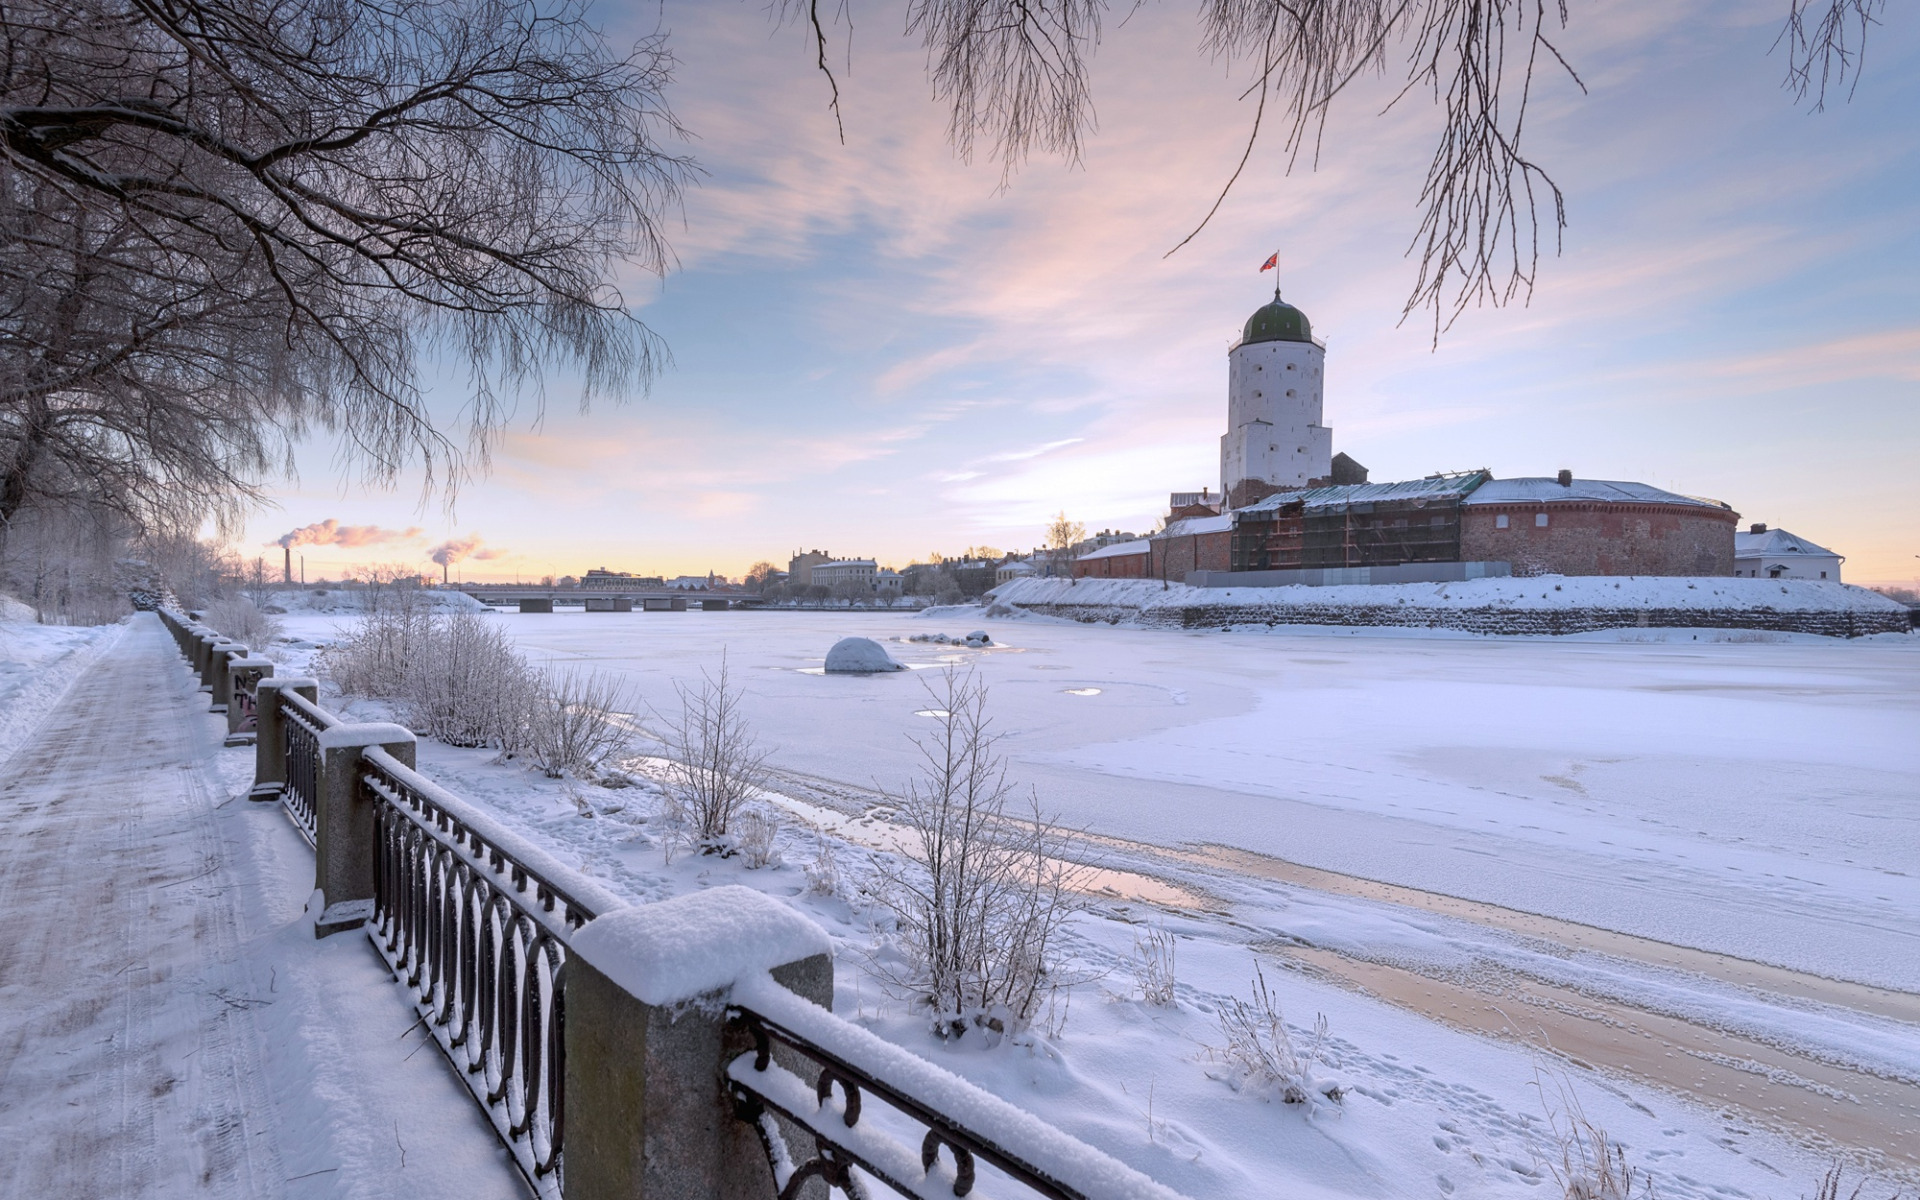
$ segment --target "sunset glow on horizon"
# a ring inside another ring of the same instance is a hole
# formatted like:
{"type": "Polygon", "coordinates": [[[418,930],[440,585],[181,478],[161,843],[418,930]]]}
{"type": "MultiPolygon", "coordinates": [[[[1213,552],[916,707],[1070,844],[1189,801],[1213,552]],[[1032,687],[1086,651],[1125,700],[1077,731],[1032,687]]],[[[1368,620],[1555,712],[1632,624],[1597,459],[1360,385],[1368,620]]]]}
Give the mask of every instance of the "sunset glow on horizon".
{"type": "MultiPolygon", "coordinates": [[[[1363,81],[1329,123],[1320,157],[1289,167],[1278,137],[1264,140],[1217,216],[1187,247],[1167,255],[1203,216],[1243,151],[1251,116],[1244,71],[1206,58],[1188,5],[1144,6],[1106,30],[1093,75],[1101,125],[1078,167],[1036,158],[1003,188],[996,163],[955,158],[917,46],[899,37],[895,8],[856,6],[850,70],[839,71],[847,144],[840,143],[804,30],[772,27],[754,5],[603,5],[614,42],[664,28],[680,64],[669,94],[705,175],[670,228],[678,269],[625,282],[627,298],[673,354],[649,394],[577,413],[566,380],[552,380],[543,420],[524,410],[448,509],[408,477],[386,491],[354,483],[324,440],[302,447],[299,480],[280,483],[233,544],[278,566],[283,539],[312,526],[379,531],[302,539],[310,579],[389,561],[486,581],[572,574],[597,566],[650,574],[739,574],[813,547],[896,565],[977,545],[1030,549],[1059,510],[1087,526],[1147,532],[1174,491],[1218,487],[1228,344],[1274,284],[1260,264],[1278,249],[1280,285],[1327,343],[1325,414],[1335,445],[1385,481],[1456,469],[1624,480],[1726,501],[1748,521],[1783,527],[1845,555],[1848,582],[1914,584],[1920,564],[1920,129],[1920,23],[1899,11],[1877,28],[1857,90],[1813,114],[1784,90],[1773,6],[1687,2],[1575,7],[1561,47],[1587,87],[1544,76],[1527,119],[1531,153],[1566,191],[1568,224],[1561,253],[1545,242],[1532,301],[1470,309],[1435,341],[1431,313],[1401,314],[1416,268],[1406,256],[1439,116],[1418,94],[1385,111],[1393,78],[1363,81]]],[[[464,379],[436,380],[434,408],[457,431],[464,379]]]]}

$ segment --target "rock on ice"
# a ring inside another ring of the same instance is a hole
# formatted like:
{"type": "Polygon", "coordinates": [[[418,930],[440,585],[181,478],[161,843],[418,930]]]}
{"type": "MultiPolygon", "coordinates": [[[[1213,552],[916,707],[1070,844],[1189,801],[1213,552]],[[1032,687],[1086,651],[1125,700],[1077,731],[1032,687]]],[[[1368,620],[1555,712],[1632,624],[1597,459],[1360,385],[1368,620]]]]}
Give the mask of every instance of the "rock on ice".
{"type": "Polygon", "coordinates": [[[829,650],[825,662],[825,670],[829,673],[873,673],[902,670],[904,666],[893,659],[884,647],[872,639],[863,637],[848,637],[840,640],[829,650]]]}

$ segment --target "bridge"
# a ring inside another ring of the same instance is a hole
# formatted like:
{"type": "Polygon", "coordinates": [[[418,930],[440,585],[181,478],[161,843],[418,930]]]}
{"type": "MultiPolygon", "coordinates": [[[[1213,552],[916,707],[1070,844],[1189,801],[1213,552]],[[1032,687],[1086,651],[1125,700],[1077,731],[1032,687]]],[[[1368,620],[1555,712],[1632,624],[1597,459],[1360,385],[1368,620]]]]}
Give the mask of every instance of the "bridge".
{"type": "Polygon", "coordinates": [[[763,604],[760,597],[744,593],[718,593],[670,589],[600,589],[510,585],[491,586],[470,585],[460,589],[491,607],[517,607],[522,613],[550,613],[561,607],[577,607],[589,612],[634,612],[727,611],[731,609],[756,608],[763,604]]]}

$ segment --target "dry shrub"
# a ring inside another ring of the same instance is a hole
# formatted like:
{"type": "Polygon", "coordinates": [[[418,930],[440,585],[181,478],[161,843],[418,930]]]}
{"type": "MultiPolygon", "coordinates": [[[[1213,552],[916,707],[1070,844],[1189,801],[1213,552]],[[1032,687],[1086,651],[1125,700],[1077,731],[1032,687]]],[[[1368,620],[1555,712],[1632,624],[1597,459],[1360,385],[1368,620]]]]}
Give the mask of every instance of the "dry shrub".
{"type": "Polygon", "coordinates": [[[774,848],[779,822],[769,813],[756,809],[750,809],[737,815],[732,836],[733,849],[744,858],[748,869],[756,869],[776,864],[779,860],[774,848]]]}
{"type": "Polygon", "coordinates": [[[823,835],[816,835],[816,852],[814,858],[803,866],[808,891],[817,895],[830,896],[839,894],[841,884],[837,862],[833,853],[831,842],[823,835]]]}
{"type": "Polygon", "coordinates": [[[315,669],[328,678],[343,694],[395,701],[405,699],[411,679],[423,670],[432,632],[430,615],[421,604],[397,603],[368,610],[367,614],[313,657],[315,669]]]}
{"type": "Polygon", "coordinates": [[[1133,968],[1136,982],[1146,1003],[1161,1007],[1174,1005],[1176,977],[1176,942],[1171,932],[1160,926],[1150,926],[1144,934],[1137,935],[1134,944],[1133,968]]]}
{"type": "Polygon", "coordinates": [[[537,688],[527,738],[529,755],[547,776],[590,775],[628,746],[631,736],[622,719],[626,692],[616,677],[595,671],[568,670],[549,672],[537,688]]]}
{"type": "Polygon", "coordinates": [[[406,589],[370,591],[367,615],[315,657],[315,664],[343,693],[391,701],[412,729],[455,746],[499,748],[507,757],[526,755],[550,777],[591,774],[627,746],[629,735],[623,722],[624,690],[615,678],[594,672],[536,670],[513,645],[504,628],[475,612],[432,613],[406,589]]]}
{"type": "Polygon", "coordinates": [[[518,740],[542,692],[541,682],[509,640],[504,629],[473,613],[457,613],[424,620],[425,637],[400,671],[399,701],[409,726],[454,746],[510,748],[518,740]]]}
{"type": "Polygon", "coordinates": [[[1624,1151],[1605,1129],[1588,1119],[1570,1082],[1563,1074],[1556,1079],[1557,1105],[1547,1094],[1547,1087],[1536,1070],[1536,1086],[1541,1093],[1547,1123],[1558,1148],[1559,1162],[1546,1164],[1567,1200],[1631,1200],[1638,1185],[1641,1196],[1650,1200],[1653,1195],[1651,1181],[1639,1176],[1626,1161],[1624,1151]]]}
{"type": "Polygon", "coordinates": [[[1325,1062],[1328,1031],[1325,1015],[1317,1015],[1312,1040],[1298,1047],[1284,1019],[1281,1005],[1264,980],[1264,972],[1257,966],[1250,999],[1230,998],[1219,1010],[1219,1022],[1226,1045],[1208,1048],[1214,1057],[1236,1069],[1240,1077],[1232,1082],[1239,1086],[1248,1083],[1277,1087],[1285,1103],[1312,1105],[1319,1096],[1340,1103],[1345,1092],[1336,1081],[1316,1075],[1315,1064],[1325,1062]]]}
{"type": "Polygon", "coordinates": [[[998,1033],[1025,1026],[1055,989],[1068,985],[1054,961],[1062,928],[1080,905],[1074,892],[1086,870],[1070,861],[1075,838],[1039,812],[1037,799],[1018,817],[1007,810],[1012,795],[986,711],[987,691],[972,673],[948,670],[941,688],[928,687],[932,710],[944,713],[934,734],[915,740],[923,759],[923,773],[901,795],[888,795],[908,833],[907,862],[882,862],[879,896],[895,917],[906,958],[905,968],[881,967],[892,989],[929,1009],[934,1029],[944,1037],[961,1036],[974,1027],[998,1033]]]}
{"type": "Polygon", "coordinates": [[[743,695],[732,681],[724,654],[716,677],[703,672],[701,684],[696,689],[676,685],[682,708],[676,717],[661,718],[669,760],[667,806],[693,843],[705,853],[731,853],[727,838],[740,807],[759,790],[765,779],[766,751],[759,746],[742,712],[743,695]]]}
{"type": "Polygon", "coordinates": [[[220,633],[248,646],[253,653],[260,655],[279,633],[279,624],[250,599],[243,597],[215,599],[204,608],[206,623],[220,633]]]}

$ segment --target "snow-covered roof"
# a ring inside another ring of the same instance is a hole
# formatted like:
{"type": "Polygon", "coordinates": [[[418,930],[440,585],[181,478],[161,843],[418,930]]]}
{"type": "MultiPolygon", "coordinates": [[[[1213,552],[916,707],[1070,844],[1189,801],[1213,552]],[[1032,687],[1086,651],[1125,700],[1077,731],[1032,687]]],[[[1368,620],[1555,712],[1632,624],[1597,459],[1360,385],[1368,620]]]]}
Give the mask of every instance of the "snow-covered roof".
{"type": "Polygon", "coordinates": [[[1279,492],[1237,511],[1245,513],[1273,511],[1299,503],[1308,509],[1338,508],[1343,506],[1368,503],[1455,498],[1465,496],[1485,485],[1486,472],[1473,471],[1432,476],[1414,480],[1332,486],[1279,492]]]}
{"type": "Polygon", "coordinates": [[[997,568],[997,572],[1011,574],[1032,574],[1036,568],[1028,562],[1017,560],[1003,564],[997,568]]]}
{"type": "Polygon", "coordinates": [[[1115,543],[1102,548],[1079,555],[1077,561],[1085,561],[1148,554],[1150,547],[1149,542],[1145,539],[1139,539],[1134,541],[1115,543]]]}
{"type": "Polygon", "coordinates": [[[1764,532],[1735,532],[1735,558],[1760,558],[1802,556],[1840,557],[1834,552],[1782,529],[1769,529],[1764,532]]]}
{"type": "Polygon", "coordinates": [[[1230,531],[1233,524],[1232,513],[1213,516],[1185,518],[1171,523],[1156,537],[1190,536],[1230,531]]]}
{"type": "Polygon", "coordinates": [[[1488,480],[1463,502],[1470,505],[1501,504],[1532,504],[1559,501],[1574,501],[1678,505],[1726,509],[1723,503],[1669,492],[1644,483],[1574,478],[1570,485],[1563,486],[1554,477],[1523,477],[1511,479],[1488,480]]]}

